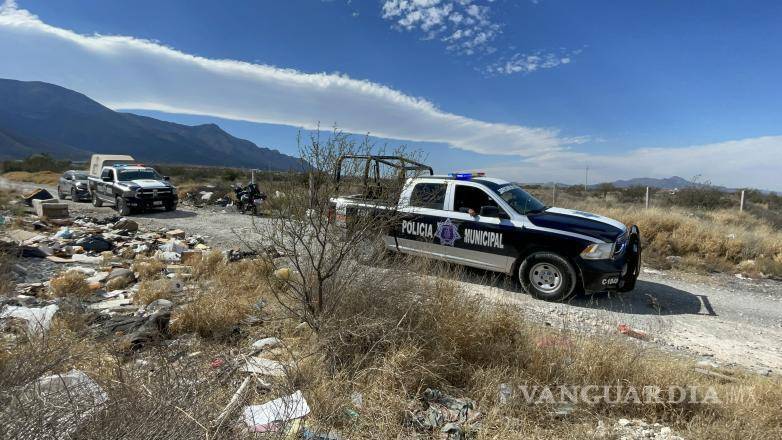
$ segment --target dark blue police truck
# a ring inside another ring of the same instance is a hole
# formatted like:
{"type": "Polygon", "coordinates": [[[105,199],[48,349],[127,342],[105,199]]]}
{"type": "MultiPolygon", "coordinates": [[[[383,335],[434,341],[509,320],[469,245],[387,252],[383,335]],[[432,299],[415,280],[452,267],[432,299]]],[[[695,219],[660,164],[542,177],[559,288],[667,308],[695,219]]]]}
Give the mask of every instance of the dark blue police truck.
{"type": "Polygon", "coordinates": [[[340,196],[332,199],[337,221],[342,224],[359,211],[369,209],[394,210],[393,223],[384,234],[384,244],[389,250],[439,259],[459,264],[503,273],[516,277],[526,291],[538,298],[553,301],[562,301],[579,291],[589,293],[633,290],[640,270],[641,258],[640,232],[635,225],[629,227],[618,221],[588,212],[547,206],[515,184],[501,179],[485,177],[482,173],[459,173],[437,176],[428,166],[395,156],[350,156],[344,158],[367,160],[365,182],[379,163],[396,167],[403,173],[412,170],[429,174],[404,179],[397,204],[373,201],[374,197],[368,193],[340,196]]]}

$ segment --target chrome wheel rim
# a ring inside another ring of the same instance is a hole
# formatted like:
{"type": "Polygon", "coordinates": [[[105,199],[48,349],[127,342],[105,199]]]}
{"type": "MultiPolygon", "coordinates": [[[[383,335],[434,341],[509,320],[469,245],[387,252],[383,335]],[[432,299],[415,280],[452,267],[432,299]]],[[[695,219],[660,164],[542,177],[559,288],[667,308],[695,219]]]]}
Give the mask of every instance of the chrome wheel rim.
{"type": "Polygon", "coordinates": [[[531,268],[529,277],[532,284],[539,290],[548,293],[555,291],[561,286],[563,277],[559,269],[551,263],[537,263],[531,268]]]}

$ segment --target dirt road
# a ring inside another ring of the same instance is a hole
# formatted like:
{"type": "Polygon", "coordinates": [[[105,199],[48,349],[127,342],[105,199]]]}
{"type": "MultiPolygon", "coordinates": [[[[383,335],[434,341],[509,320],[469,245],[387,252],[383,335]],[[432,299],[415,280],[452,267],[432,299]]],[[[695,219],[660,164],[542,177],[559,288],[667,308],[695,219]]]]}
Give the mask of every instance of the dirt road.
{"type": "MultiPolygon", "coordinates": [[[[658,271],[645,269],[634,291],[620,296],[597,295],[590,297],[578,297],[565,304],[554,304],[536,300],[512,287],[500,277],[500,282],[487,282],[487,272],[468,271],[468,280],[461,282],[467,291],[485,295],[493,299],[518,305],[532,318],[559,327],[594,332],[616,333],[618,324],[625,324],[648,333],[651,340],[667,349],[693,353],[721,365],[739,365],[764,374],[782,374],[782,283],[769,280],[747,280],[724,274],[703,276],[671,271],[658,271]]],[[[244,240],[253,240],[253,221],[261,223],[265,220],[235,213],[183,207],[174,212],[157,212],[134,215],[134,219],[147,228],[174,227],[183,229],[190,234],[205,235],[213,246],[223,248],[242,246],[244,240]]],[[[90,203],[75,203],[68,201],[72,215],[114,215],[112,207],[94,208],[90,203]]],[[[14,186],[29,189],[36,185],[12,184],[0,178],[0,187],[14,186]]],[[[47,188],[55,195],[54,188],[47,188]]]]}

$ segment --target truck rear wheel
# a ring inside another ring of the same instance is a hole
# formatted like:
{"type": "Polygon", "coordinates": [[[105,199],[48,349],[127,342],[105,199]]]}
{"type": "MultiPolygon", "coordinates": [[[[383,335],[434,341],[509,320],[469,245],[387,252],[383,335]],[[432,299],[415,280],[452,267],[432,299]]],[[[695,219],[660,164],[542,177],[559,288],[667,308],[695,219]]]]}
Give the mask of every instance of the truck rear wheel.
{"type": "Polygon", "coordinates": [[[130,207],[128,206],[126,201],[121,197],[116,197],[115,207],[118,213],[122,216],[126,216],[130,214],[131,212],[130,207]]]}
{"type": "Polygon", "coordinates": [[[92,202],[93,206],[97,207],[101,207],[103,206],[103,202],[102,201],[97,195],[95,191],[92,191],[91,195],[92,197],[92,202]]]}
{"type": "Polygon", "coordinates": [[[548,301],[563,301],[569,298],[574,292],[577,282],[576,272],[571,263],[564,258],[557,254],[548,252],[538,252],[529,256],[519,265],[518,278],[523,288],[534,297],[548,301]]]}

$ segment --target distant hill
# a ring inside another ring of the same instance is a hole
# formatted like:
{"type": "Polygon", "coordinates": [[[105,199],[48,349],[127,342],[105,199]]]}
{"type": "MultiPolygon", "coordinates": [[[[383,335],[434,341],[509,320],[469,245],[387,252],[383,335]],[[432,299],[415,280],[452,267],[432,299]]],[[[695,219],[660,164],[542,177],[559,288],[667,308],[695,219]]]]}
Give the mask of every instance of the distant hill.
{"type": "Polygon", "coordinates": [[[214,124],[187,126],[129,113],[115,112],[82,94],[53,84],[0,79],[0,159],[19,159],[34,153],[50,153],[53,157],[87,161],[92,153],[129,154],[140,161],[155,163],[230,166],[278,170],[301,169],[300,160],[274,150],[260,147],[249,141],[232,136],[214,124]]]}
{"type": "Polygon", "coordinates": [[[617,180],[611,183],[618,188],[626,188],[636,186],[648,187],[662,189],[672,189],[699,186],[699,184],[690,181],[678,176],[673,176],[668,178],[634,178],[626,180],[617,180]]]}

